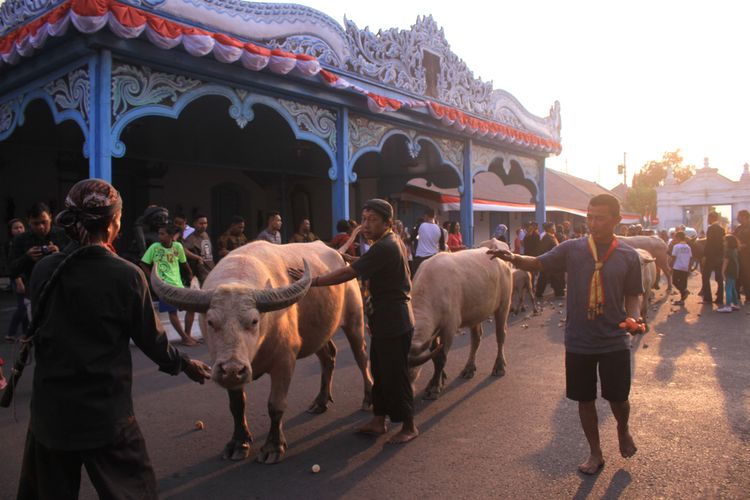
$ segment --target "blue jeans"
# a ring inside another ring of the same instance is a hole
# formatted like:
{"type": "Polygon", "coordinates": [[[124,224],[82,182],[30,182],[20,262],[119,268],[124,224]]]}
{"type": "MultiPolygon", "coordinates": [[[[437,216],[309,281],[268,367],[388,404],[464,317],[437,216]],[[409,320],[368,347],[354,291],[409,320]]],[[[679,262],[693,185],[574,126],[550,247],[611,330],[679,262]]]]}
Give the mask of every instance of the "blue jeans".
{"type": "Polygon", "coordinates": [[[725,284],[726,304],[727,306],[732,304],[740,306],[738,294],[736,288],[736,278],[725,277],[725,284]]]}

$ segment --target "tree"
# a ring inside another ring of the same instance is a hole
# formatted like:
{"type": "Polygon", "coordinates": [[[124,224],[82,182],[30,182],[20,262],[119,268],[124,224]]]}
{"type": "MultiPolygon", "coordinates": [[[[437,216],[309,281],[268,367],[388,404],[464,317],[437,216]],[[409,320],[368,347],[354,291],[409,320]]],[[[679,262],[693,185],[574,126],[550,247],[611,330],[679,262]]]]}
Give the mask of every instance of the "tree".
{"type": "Polygon", "coordinates": [[[679,184],[691,178],[695,173],[695,165],[683,165],[683,160],[679,149],[672,152],[665,152],[661,160],[652,160],[644,164],[640,171],[633,176],[632,187],[628,188],[626,200],[624,205],[627,210],[647,217],[656,215],[657,210],[656,201],[656,189],[666,178],[669,167],[672,167],[675,182],[679,184]]]}

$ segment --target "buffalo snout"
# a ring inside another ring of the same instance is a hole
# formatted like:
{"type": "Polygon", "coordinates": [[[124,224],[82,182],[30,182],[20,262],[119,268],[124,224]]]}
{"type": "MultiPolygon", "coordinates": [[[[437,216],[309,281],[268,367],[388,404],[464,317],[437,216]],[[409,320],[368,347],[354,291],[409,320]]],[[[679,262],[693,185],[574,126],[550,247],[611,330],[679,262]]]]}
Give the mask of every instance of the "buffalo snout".
{"type": "Polygon", "coordinates": [[[217,362],[213,372],[213,377],[216,382],[225,387],[235,387],[249,382],[252,372],[250,366],[238,360],[228,360],[230,361],[217,362]]]}

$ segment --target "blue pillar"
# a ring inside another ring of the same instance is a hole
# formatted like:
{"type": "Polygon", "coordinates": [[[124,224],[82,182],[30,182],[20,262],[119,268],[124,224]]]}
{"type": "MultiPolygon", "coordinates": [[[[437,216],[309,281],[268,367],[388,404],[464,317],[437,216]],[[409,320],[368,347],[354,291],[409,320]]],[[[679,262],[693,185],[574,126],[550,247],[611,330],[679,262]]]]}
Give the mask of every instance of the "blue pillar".
{"type": "Polygon", "coordinates": [[[535,214],[535,220],[541,225],[546,219],[546,205],[545,182],[545,163],[542,159],[539,166],[537,183],[538,181],[535,214]]]}
{"type": "Polygon", "coordinates": [[[332,188],[332,230],[331,234],[336,234],[336,223],[341,219],[350,219],[349,198],[349,147],[348,108],[341,108],[338,114],[336,143],[337,147],[336,154],[336,163],[333,167],[332,172],[335,171],[335,178],[332,188]]]}
{"type": "Polygon", "coordinates": [[[89,177],[101,179],[112,182],[111,137],[111,81],[112,61],[111,52],[107,50],[99,50],[96,55],[92,57],[89,64],[90,82],[90,125],[88,143],[89,141],[89,177]]]}
{"type": "Polygon", "coordinates": [[[463,244],[468,247],[473,247],[474,243],[474,228],[473,205],[473,180],[471,154],[471,140],[467,140],[464,144],[463,171],[463,192],[461,193],[460,210],[460,223],[462,231],[463,244]]]}

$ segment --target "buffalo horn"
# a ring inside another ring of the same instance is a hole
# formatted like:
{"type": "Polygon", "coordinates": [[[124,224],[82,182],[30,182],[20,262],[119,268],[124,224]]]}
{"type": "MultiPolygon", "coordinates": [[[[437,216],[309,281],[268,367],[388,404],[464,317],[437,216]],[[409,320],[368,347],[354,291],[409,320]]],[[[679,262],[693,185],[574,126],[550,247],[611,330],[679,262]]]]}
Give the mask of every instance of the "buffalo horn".
{"type": "Polygon", "coordinates": [[[257,310],[261,312],[270,312],[288,307],[296,303],[306,294],[310,287],[312,280],[308,263],[303,258],[304,272],[302,277],[297,281],[287,286],[276,288],[257,290],[254,293],[257,310]]]}
{"type": "Polygon", "coordinates": [[[161,279],[156,271],[156,266],[153,266],[151,274],[151,282],[156,293],[161,300],[181,309],[189,311],[204,313],[209,309],[213,292],[198,289],[182,288],[176,287],[168,284],[161,279]]]}

